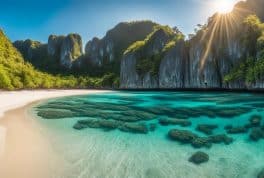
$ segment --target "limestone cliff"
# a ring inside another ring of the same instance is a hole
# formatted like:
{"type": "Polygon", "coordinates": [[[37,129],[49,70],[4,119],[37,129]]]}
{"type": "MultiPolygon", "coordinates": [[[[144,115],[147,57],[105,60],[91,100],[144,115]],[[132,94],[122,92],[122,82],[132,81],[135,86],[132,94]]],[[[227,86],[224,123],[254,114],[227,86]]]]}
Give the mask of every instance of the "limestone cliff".
{"type": "Polygon", "coordinates": [[[65,36],[62,36],[50,35],[48,39],[48,53],[50,56],[54,56],[58,57],[60,56],[60,52],[63,40],[65,39],[65,36]]]}
{"type": "Polygon", "coordinates": [[[75,34],[68,34],[70,35],[66,36],[62,42],[61,48],[60,51],[60,63],[63,67],[70,68],[72,67],[72,63],[81,56],[82,56],[82,40],[80,36],[81,35],[75,34]]]}
{"type": "Polygon", "coordinates": [[[70,69],[72,66],[73,62],[79,58],[83,54],[82,49],[82,40],[80,35],[76,34],[70,34],[65,37],[66,36],[60,36],[50,35],[48,42],[48,54],[53,57],[55,58],[59,58],[60,64],[63,67],[70,69]]]}
{"type": "Polygon", "coordinates": [[[47,45],[37,41],[33,41],[33,40],[28,39],[24,41],[22,41],[24,40],[16,41],[12,44],[20,51],[24,58],[31,62],[36,63],[38,58],[45,58],[47,55],[46,50],[47,52],[47,45]]]}
{"type": "MultiPolygon", "coordinates": [[[[124,22],[120,23],[106,33],[106,34],[102,39],[94,38],[86,44],[85,51],[86,57],[86,61],[89,65],[93,64],[94,66],[105,67],[106,65],[111,66],[110,72],[115,71],[113,72],[119,73],[120,69],[120,60],[124,51],[133,43],[136,41],[143,40],[145,39],[147,35],[153,31],[153,28],[156,24],[150,21],[136,21],[134,22],[124,22]]],[[[103,70],[108,70],[107,68],[103,70]]],[[[85,66],[88,67],[90,66],[85,66]]]]}
{"type": "MultiPolygon", "coordinates": [[[[245,43],[246,34],[252,31],[256,31],[257,27],[253,26],[253,30],[247,29],[244,23],[246,17],[251,14],[257,14],[260,19],[264,19],[263,9],[264,5],[264,1],[260,0],[250,0],[238,3],[231,14],[216,14],[208,19],[208,23],[200,27],[196,34],[187,41],[181,40],[174,41],[174,46],[170,40],[166,41],[162,36],[157,36],[155,42],[148,43],[136,42],[128,48],[129,52],[124,55],[121,61],[121,71],[120,76],[121,88],[229,88],[234,89],[259,88],[263,88],[264,77],[260,71],[252,74],[255,79],[247,79],[242,76],[244,72],[248,72],[245,67],[251,66],[250,70],[253,70],[253,65],[258,65],[256,61],[260,55],[253,54],[258,52],[256,45],[257,41],[251,40],[251,46],[247,46],[245,43]],[[225,80],[228,75],[239,66],[244,67],[244,69],[233,74],[230,78],[234,77],[234,80],[225,80]],[[158,65],[159,70],[153,73],[152,69],[154,65],[158,65]],[[136,46],[144,45],[144,50],[139,52],[136,46]],[[150,45],[159,46],[157,49],[147,50],[150,45]],[[244,64],[249,58],[254,58],[250,64],[244,64]],[[163,51],[167,46],[173,46],[168,50],[163,51]],[[158,63],[153,63],[158,55],[158,63]],[[142,69],[145,70],[142,74],[142,69]]],[[[261,70],[260,67],[255,67],[254,70],[261,70]]],[[[256,22],[247,22],[251,24],[256,22]]],[[[261,62],[259,66],[263,64],[261,62]]]]}
{"type": "Polygon", "coordinates": [[[187,65],[185,60],[183,60],[187,58],[187,52],[185,44],[183,40],[180,40],[176,45],[165,54],[160,64],[159,71],[159,88],[182,88],[185,86],[186,76],[184,75],[187,69],[186,68],[187,65]]]}
{"type": "Polygon", "coordinates": [[[120,88],[214,88],[248,89],[264,88],[264,25],[259,25],[264,19],[264,0],[246,0],[236,4],[232,12],[228,14],[216,14],[209,18],[205,25],[200,25],[195,34],[186,39],[178,29],[159,25],[150,21],[124,22],[120,23],[106,33],[102,39],[94,38],[85,45],[85,53],[82,52],[82,40],[79,34],[71,34],[67,36],[59,36],[51,35],[48,40],[48,44],[43,44],[39,42],[30,40],[14,42],[14,44],[28,61],[29,61],[36,67],[49,71],[53,67],[52,71],[71,72],[75,74],[90,75],[100,77],[109,74],[116,76],[120,74],[120,88]],[[254,19],[249,19],[247,23],[252,25],[251,29],[244,24],[245,18],[252,14],[256,14],[260,21],[254,19]],[[249,33],[254,33],[251,37],[249,33]],[[244,38],[253,38],[249,40],[244,38]]]}
{"type": "Polygon", "coordinates": [[[48,39],[48,44],[43,44],[40,42],[31,40],[19,41],[15,41],[13,44],[23,55],[25,59],[32,63],[36,67],[50,71],[47,68],[54,68],[54,65],[56,68],[63,67],[69,69],[72,67],[73,62],[83,55],[82,48],[82,40],[79,34],[70,34],[65,36],[50,35],[48,39]]]}
{"type": "Polygon", "coordinates": [[[167,43],[174,37],[174,31],[173,31],[167,27],[158,26],[144,41],[140,41],[135,43],[126,51],[124,56],[121,62],[121,67],[120,78],[121,88],[159,88],[159,81],[157,73],[158,73],[160,60],[161,56],[160,56],[167,43]]]}

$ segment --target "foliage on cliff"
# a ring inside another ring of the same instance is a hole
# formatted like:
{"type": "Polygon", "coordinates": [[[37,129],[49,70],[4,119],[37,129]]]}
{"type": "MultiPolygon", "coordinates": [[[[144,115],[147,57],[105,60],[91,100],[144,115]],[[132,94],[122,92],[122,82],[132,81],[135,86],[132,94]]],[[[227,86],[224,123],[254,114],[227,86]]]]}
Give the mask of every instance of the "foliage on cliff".
{"type": "Polygon", "coordinates": [[[14,90],[15,89],[23,89],[46,88],[76,88],[97,87],[101,87],[105,82],[108,86],[109,83],[106,82],[109,78],[103,79],[85,77],[63,76],[55,76],[45,73],[37,71],[31,64],[25,61],[22,56],[12,44],[0,29],[0,89],[14,90]]]}
{"type": "Polygon", "coordinates": [[[183,40],[184,40],[184,35],[180,32],[177,29],[176,31],[169,27],[170,26],[164,26],[159,25],[155,26],[154,31],[147,36],[145,40],[141,41],[138,41],[132,44],[124,53],[124,55],[126,55],[130,53],[136,53],[138,57],[137,58],[137,62],[136,67],[137,71],[140,75],[146,73],[146,72],[150,72],[150,74],[154,76],[158,75],[159,67],[162,59],[166,53],[176,45],[178,41],[183,40]],[[158,52],[154,53],[149,48],[153,48],[152,45],[154,45],[161,46],[158,52]],[[156,45],[157,41],[162,44],[157,44],[156,45]],[[161,43],[166,42],[163,44],[161,43]]]}
{"type": "Polygon", "coordinates": [[[119,75],[120,71],[120,61],[122,57],[124,52],[130,45],[139,40],[145,39],[147,35],[153,31],[153,29],[157,24],[151,21],[147,20],[146,21],[142,21],[122,22],[118,24],[112,29],[107,32],[105,36],[101,39],[96,38],[96,44],[92,45],[93,41],[88,42],[85,48],[86,55],[84,56],[85,60],[85,65],[83,65],[81,70],[88,71],[88,74],[93,75],[97,74],[97,75],[101,76],[105,74],[112,73],[119,75]],[[99,60],[102,65],[100,66],[93,65],[93,60],[99,60]],[[97,70],[95,74],[94,68],[97,70]]]}
{"type": "Polygon", "coordinates": [[[236,67],[225,77],[225,81],[227,82],[239,80],[244,81],[247,83],[253,83],[257,81],[258,80],[263,80],[264,78],[264,23],[261,23],[261,22],[258,17],[254,15],[251,15],[246,18],[245,19],[243,24],[244,26],[244,33],[242,37],[242,41],[245,48],[245,53],[241,60],[242,61],[240,65],[236,67]]]}
{"type": "Polygon", "coordinates": [[[35,69],[49,73],[57,74],[61,73],[62,74],[65,70],[60,67],[59,56],[59,54],[54,55],[54,57],[52,57],[48,55],[48,51],[47,44],[43,44],[37,41],[33,41],[33,40],[28,39],[24,41],[23,40],[15,41],[13,44],[16,49],[20,52],[25,60],[33,65],[35,69]]]}

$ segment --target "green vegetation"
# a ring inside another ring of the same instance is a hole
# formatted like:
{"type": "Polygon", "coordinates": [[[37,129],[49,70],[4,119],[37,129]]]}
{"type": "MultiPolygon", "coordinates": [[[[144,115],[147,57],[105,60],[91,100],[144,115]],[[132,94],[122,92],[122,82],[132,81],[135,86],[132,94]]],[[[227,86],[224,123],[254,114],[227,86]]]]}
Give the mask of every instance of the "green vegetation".
{"type": "Polygon", "coordinates": [[[142,49],[143,48],[147,46],[145,45],[151,44],[153,41],[155,37],[154,35],[158,32],[161,31],[167,36],[171,38],[175,36],[175,32],[168,26],[166,26],[156,25],[155,27],[154,25],[154,30],[148,35],[147,36],[143,41],[137,41],[128,47],[126,51],[125,50],[124,55],[129,54],[127,53],[135,52],[142,49]]]}
{"type": "MultiPolygon", "coordinates": [[[[99,41],[100,45],[101,46],[97,48],[99,54],[99,48],[107,48],[108,43],[109,44],[113,44],[113,50],[112,48],[110,52],[105,52],[103,57],[102,58],[103,63],[100,67],[92,65],[83,65],[84,69],[80,69],[86,74],[87,74],[100,77],[106,74],[113,73],[114,73],[119,76],[120,72],[120,61],[122,57],[125,50],[132,44],[137,41],[140,41],[146,38],[147,35],[153,31],[154,26],[158,25],[157,24],[151,21],[145,20],[147,21],[140,21],[124,22],[120,23],[117,25],[112,29],[107,32],[106,36],[99,41]],[[111,60],[109,58],[113,57],[111,60]]],[[[89,51],[88,54],[88,58],[86,59],[89,59],[89,51]]],[[[80,71],[79,68],[78,71],[80,71]]]]}
{"type": "Polygon", "coordinates": [[[251,15],[244,19],[243,25],[245,29],[244,33],[242,36],[242,41],[248,52],[248,56],[255,57],[257,54],[257,49],[258,51],[257,45],[258,47],[258,42],[259,38],[261,38],[264,31],[264,24],[262,24],[259,18],[255,15],[251,15]]]}
{"type": "Polygon", "coordinates": [[[168,52],[170,50],[175,47],[178,42],[182,40],[184,40],[184,35],[180,33],[176,35],[176,37],[175,35],[173,39],[166,44],[162,51],[164,53],[168,52]]]}
{"type": "Polygon", "coordinates": [[[182,33],[174,31],[173,29],[168,26],[164,26],[158,25],[154,27],[154,31],[147,36],[145,40],[141,41],[138,41],[132,44],[124,53],[124,55],[126,55],[130,53],[135,53],[138,55],[136,67],[137,71],[140,75],[144,74],[149,71],[152,76],[157,76],[158,74],[160,63],[166,52],[176,46],[177,42],[184,39],[184,35],[182,33]],[[149,46],[154,44],[156,39],[161,37],[165,40],[163,41],[167,41],[167,42],[163,48],[159,53],[150,55],[145,51],[147,51],[149,46]]]}
{"type": "Polygon", "coordinates": [[[244,81],[247,83],[253,83],[258,80],[263,79],[264,73],[264,24],[259,20],[257,16],[253,15],[250,15],[245,19],[243,24],[245,28],[245,30],[244,34],[242,38],[242,41],[245,47],[246,51],[244,55],[241,60],[243,61],[240,65],[236,67],[226,76],[225,77],[224,82],[229,82],[239,80],[244,81]]]}
{"type": "Polygon", "coordinates": [[[0,29],[0,89],[12,90],[19,89],[24,89],[47,88],[80,88],[97,87],[101,87],[105,85],[112,87],[111,81],[117,80],[107,77],[101,79],[97,78],[83,77],[76,77],[71,75],[65,76],[59,75],[55,76],[45,73],[37,71],[30,63],[24,61],[23,57],[6,37],[4,33],[0,29]]]}

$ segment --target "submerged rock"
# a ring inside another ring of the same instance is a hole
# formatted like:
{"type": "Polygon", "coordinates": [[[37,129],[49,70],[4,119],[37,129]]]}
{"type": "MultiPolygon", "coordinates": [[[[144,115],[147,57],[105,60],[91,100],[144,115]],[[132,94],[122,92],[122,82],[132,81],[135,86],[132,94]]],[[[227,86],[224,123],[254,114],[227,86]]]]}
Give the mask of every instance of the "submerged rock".
{"type": "Polygon", "coordinates": [[[77,122],[74,126],[74,128],[79,128],[77,127],[83,128],[81,127],[86,128],[100,128],[100,125],[97,119],[88,119],[84,120],[81,120],[77,121],[77,122]]]}
{"type": "Polygon", "coordinates": [[[252,117],[251,115],[250,121],[250,125],[251,123],[252,127],[256,127],[260,126],[261,122],[261,118],[262,120],[261,116],[257,115],[253,115],[252,117]]]}
{"type": "Polygon", "coordinates": [[[168,134],[168,135],[170,139],[178,141],[182,143],[192,143],[193,140],[198,137],[197,135],[192,133],[192,132],[185,130],[181,130],[173,129],[169,131],[168,134]]]}
{"type": "Polygon", "coordinates": [[[196,130],[204,133],[208,135],[209,135],[213,134],[213,130],[219,127],[217,125],[203,124],[199,124],[198,126],[197,124],[196,130]]]}
{"type": "Polygon", "coordinates": [[[131,123],[113,120],[101,119],[94,119],[90,118],[90,119],[83,120],[79,120],[73,127],[75,129],[80,130],[86,128],[98,128],[110,130],[118,129],[125,132],[138,133],[148,134],[148,128],[146,124],[140,123],[131,123]]]}
{"type": "Polygon", "coordinates": [[[263,168],[258,175],[258,177],[256,178],[264,178],[264,168],[263,168]]]}
{"type": "Polygon", "coordinates": [[[81,130],[87,128],[88,128],[88,126],[84,124],[77,122],[78,123],[74,124],[73,128],[77,130],[81,130]]]}
{"type": "Polygon", "coordinates": [[[189,162],[191,162],[198,165],[202,163],[208,162],[209,161],[209,157],[206,153],[199,151],[195,153],[189,158],[189,162]]]}
{"type": "Polygon", "coordinates": [[[218,135],[214,135],[207,137],[200,137],[190,131],[184,130],[173,129],[168,132],[168,137],[172,140],[178,141],[178,142],[186,144],[190,144],[195,148],[201,148],[203,147],[210,148],[214,142],[216,144],[220,143],[223,143],[227,145],[231,144],[233,142],[233,138],[229,137],[228,136],[224,134],[218,135]]]}
{"type": "Polygon", "coordinates": [[[231,144],[233,142],[233,138],[229,137],[228,136],[224,134],[219,134],[221,135],[216,135],[210,136],[208,137],[210,141],[210,142],[215,143],[223,143],[227,145],[231,144]]]}
{"type": "Polygon", "coordinates": [[[103,128],[110,129],[114,129],[119,128],[117,127],[121,124],[119,122],[111,120],[107,120],[104,119],[100,120],[99,121],[99,125],[103,128]]]}
{"type": "Polygon", "coordinates": [[[216,109],[216,115],[220,117],[227,118],[231,118],[242,115],[243,114],[245,114],[251,111],[251,108],[244,107],[240,107],[226,108],[221,108],[221,107],[218,109],[216,109]]]}
{"type": "Polygon", "coordinates": [[[149,126],[149,130],[153,132],[154,131],[156,130],[157,125],[155,124],[150,124],[149,126]]]}
{"type": "Polygon", "coordinates": [[[119,130],[126,132],[137,133],[147,134],[148,132],[148,126],[147,128],[146,124],[130,123],[125,123],[119,127],[119,130]]]}
{"type": "Polygon", "coordinates": [[[155,115],[147,112],[136,110],[130,110],[128,111],[123,111],[121,114],[125,116],[139,118],[136,120],[151,120],[155,118],[155,115]]]}
{"type": "Polygon", "coordinates": [[[162,119],[159,119],[159,123],[164,126],[171,125],[179,125],[183,127],[190,126],[191,124],[191,122],[187,120],[179,119],[164,118],[160,118],[162,119]]]}
{"type": "Polygon", "coordinates": [[[251,131],[249,136],[251,140],[256,141],[261,140],[259,139],[264,139],[264,131],[260,128],[253,128],[251,131]]]}
{"type": "Polygon", "coordinates": [[[240,127],[233,127],[227,130],[227,133],[230,134],[236,134],[247,133],[248,131],[248,129],[246,127],[242,126],[240,127]]]}
{"type": "Polygon", "coordinates": [[[38,111],[37,115],[40,117],[44,118],[45,119],[58,119],[69,118],[74,117],[74,113],[70,111],[65,110],[51,109],[48,109],[44,110],[38,111]]]}
{"type": "Polygon", "coordinates": [[[233,126],[231,125],[227,125],[223,128],[226,130],[229,130],[233,128],[233,126]]]}
{"type": "Polygon", "coordinates": [[[211,139],[209,139],[205,137],[199,137],[194,139],[193,138],[192,145],[194,148],[200,148],[204,147],[209,148],[213,145],[212,144],[210,140],[211,139]]]}

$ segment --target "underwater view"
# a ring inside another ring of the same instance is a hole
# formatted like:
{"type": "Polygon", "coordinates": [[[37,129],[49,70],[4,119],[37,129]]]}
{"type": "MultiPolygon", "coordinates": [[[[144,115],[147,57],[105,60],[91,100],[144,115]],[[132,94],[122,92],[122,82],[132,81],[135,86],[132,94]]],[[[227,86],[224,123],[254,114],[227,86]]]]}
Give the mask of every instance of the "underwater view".
{"type": "Polygon", "coordinates": [[[233,178],[256,178],[264,166],[264,94],[216,92],[128,92],[124,91],[75,96],[52,99],[39,103],[33,107],[31,112],[43,134],[48,137],[56,154],[64,159],[59,169],[54,169],[54,177],[103,178],[122,178],[126,177],[135,178],[233,178]]]}

